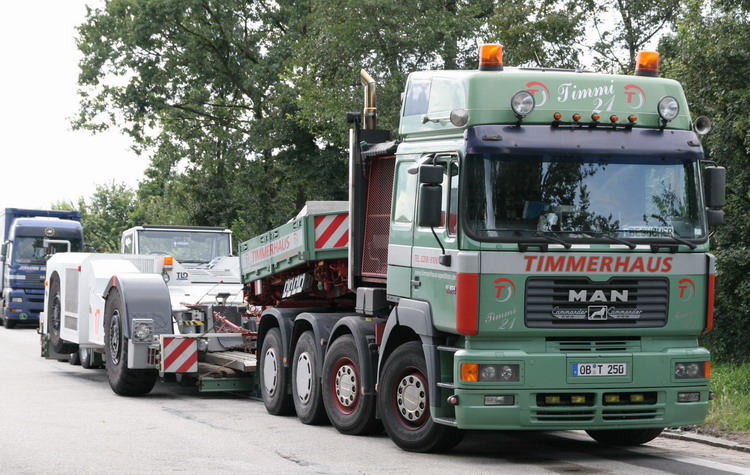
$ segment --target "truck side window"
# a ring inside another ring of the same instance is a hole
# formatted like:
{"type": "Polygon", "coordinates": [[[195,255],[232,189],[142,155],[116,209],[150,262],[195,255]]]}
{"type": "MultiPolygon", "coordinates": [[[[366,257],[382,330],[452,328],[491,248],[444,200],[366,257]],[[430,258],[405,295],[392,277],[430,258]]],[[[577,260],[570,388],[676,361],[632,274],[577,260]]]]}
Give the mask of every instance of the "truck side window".
{"type": "Polygon", "coordinates": [[[395,200],[393,215],[393,221],[397,223],[412,223],[414,219],[414,208],[416,189],[416,175],[407,174],[407,170],[414,165],[414,162],[401,162],[398,167],[395,186],[395,200]]]}
{"type": "Polygon", "coordinates": [[[125,254],[132,254],[133,252],[133,236],[132,234],[128,234],[123,236],[122,241],[122,250],[121,252],[125,254]]]}

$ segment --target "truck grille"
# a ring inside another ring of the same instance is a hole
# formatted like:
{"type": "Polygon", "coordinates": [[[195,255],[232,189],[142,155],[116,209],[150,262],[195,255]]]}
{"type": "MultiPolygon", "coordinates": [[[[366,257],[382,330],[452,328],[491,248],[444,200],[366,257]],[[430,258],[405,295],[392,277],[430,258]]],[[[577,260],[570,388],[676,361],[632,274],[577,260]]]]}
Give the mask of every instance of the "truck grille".
{"type": "Polygon", "coordinates": [[[25,280],[26,284],[30,284],[35,285],[43,284],[45,279],[45,274],[28,274],[25,276],[25,280]]]}
{"type": "Polygon", "coordinates": [[[587,278],[568,278],[534,277],[526,281],[526,326],[533,328],[646,328],[663,327],[667,322],[669,291],[669,281],[663,278],[614,278],[604,282],[594,282],[587,278]]]}

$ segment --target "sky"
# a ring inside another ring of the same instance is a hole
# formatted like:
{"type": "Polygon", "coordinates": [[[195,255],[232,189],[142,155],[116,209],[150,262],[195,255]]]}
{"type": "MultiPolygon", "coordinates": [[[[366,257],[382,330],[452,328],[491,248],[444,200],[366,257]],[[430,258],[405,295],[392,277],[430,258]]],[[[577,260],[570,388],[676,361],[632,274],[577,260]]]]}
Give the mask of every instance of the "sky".
{"type": "Polygon", "coordinates": [[[98,5],[96,0],[18,0],[2,2],[0,14],[0,208],[8,207],[46,209],[62,200],[77,203],[80,197],[90,200],[98,185],[123,184],[135,189],[148,163],[147,157],[137,155],[129,149],[130,140],[115,130],[94,135],[87,131],[73,131],[70,123],[78,109],[77,83],[78,65],[81,55],[75,44],[75,27],[85,21],[85,4],[98,5]]]}

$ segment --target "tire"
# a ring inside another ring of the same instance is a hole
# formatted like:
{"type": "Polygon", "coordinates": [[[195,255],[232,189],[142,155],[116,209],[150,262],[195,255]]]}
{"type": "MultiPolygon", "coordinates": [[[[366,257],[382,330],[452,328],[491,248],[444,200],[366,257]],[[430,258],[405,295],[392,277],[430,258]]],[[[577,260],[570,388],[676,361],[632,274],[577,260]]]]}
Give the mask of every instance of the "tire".
{"type": "Polygon", "coordinates": [[[288,373],[283,364],[283,348],[280,330],[276,328],[271,328],[264,338],[260,354],[259,377],[263,402],[268,413],[275,415],[291,415],[294,407],[291,394],[288,394],[288,373]]]}
{"type": "Polygon", "coordinates": [[[158,375],[157,371],[153,369],[131,369],[127,367],[128,353],[128,339],[124,336],[123,322],[125,318],[121,296],[117,289],[112,289],[105,304],[104,323],[104,338],[106,371],[111,388],[116,394],[124,396],[138,396],[149,393],[154,386],[158,375]]]}
{"type": "Polygon", "coordinates": [[[315,339],[312,331],[306,331],[300,337],[295,348],[291,379],[292,387],[292,397],[296,413],[301,422],[305,424],[316,425],[325,423],[327,419],[322,399],[321,384],[321,377],[317,370],[318,356],[316,350],[315,339]]]}
{"type": "Polygon", "coordinates": [[[651,429],[627,429],[605,430],[586,430],[586,433],[595,440],[602,444],[616,446],[631,446],[640,445],[651,441],[660,435],[664,428],[653,428],[651,429]]]}
{"type": "Polygon", "coordinates": [[[18,321],[9,319],[5,316],[1,319],[3,320],[3,324],[6,329],[14,329],[17,325],[18,321]]]}
{"type": "Polygon", "coordinates": [[[78,345],[73,343],[67,342],[61,338],[60,332],[61,328],[61,309],[62,307],[60,289],[60,283],[59,279],[54,279],[51,284],[49,293],[47,330],[49,337],[50,346],[56,352],[62,354],[70,354],[78,351],[78,345]]]}
{"type": "Polygon", "coordinates": [[[427,372],[424,354],[421,343],[417,341],[411,341],[397,347],[385,363],[379,384],[378,409],[387,433],[400,448],[413,452],[437,452],[449,450],[461,442],[465,432],[452,427],[436,423],[431,417],[429,399],[429,384],[426,376],[427,372]]]}
{"type": "Polygon", "coordinates": [[[75,352],[71,353],[69,358],[68,361],[70,365],[72,365],[76,366],[81,365],[81,361],[79,355],[80,350],[79,348],[79,352],[75,352]]]}
{"type": "Polygon", "coordinates": [[[376,400],[376,394],[362,395],[362,380],[360,370],[360,358],[353,337],[349,335],[344,335],[333,342],[327,351],[323,368],[322,389],[323,401],[329,420],[336,429],[343,434],[358,435],[377,433],[382,432],[382,424],[375,418],[376,400]]]}
{"type": "Polygon", "coordinates": [[[97,365],[92,364],[93,356],[93,351],[89,348],[79,348],[78,355],[79,360],[80,364],[83,368],[88,369],[95,368],[97,365]]]}

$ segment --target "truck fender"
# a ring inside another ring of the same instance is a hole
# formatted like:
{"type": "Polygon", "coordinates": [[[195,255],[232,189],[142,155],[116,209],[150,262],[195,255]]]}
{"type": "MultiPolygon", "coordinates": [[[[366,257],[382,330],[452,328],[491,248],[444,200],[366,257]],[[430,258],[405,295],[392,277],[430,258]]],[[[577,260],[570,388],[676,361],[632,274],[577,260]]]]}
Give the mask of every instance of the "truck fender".
{"type": "Polygon", "coordinates": [[[292,347],[296,347],[297,341],[304,331],[310,329],[313,333],[316,344],[316,367],[318,374],[322,375],[323,367],[323,362],[332,332],[337,323],[349,313],[323,313],[303,312],[296,317],[292,339],[292,347]]]}
{"type": "Polygon", "coordinates": [[[428,373],[430,404],[434,407],[442,407],[442,401],[439,396],[440,392],[438,385],[441,373],[440,356],[437,348],[440,343],[440,333],[433,327],[431,308],[428,302],[401,298],[398,306],[393,308],[386,323],[381,343],[377,369],[378,380],[387,359],[397,346],[411,339],[416,335],[421,341],[428,373]]]}
{"type": "Polygon", "coordinates": [[[362,394],[366,395],[375,394],[375,388],[376,379],[374,370],[377,368],[378,351],[375,342],[375,322],[366,320],[359,316],[347,316],[340,319],[335,325],[331,332],[331,335],[326,348],[339,337],[346,334],[352,334],[360,359],[360,368],[359,369],[362,380],[362,394]]]}
{"type": "Polygon", "coordinates": [[[129,339],[131,338],[132,326],[132,320],[138,318],[145,318],[153,320],[154,326],[154,334],[169,334],[173,332],[170,294],[168,288],[161,275],[155,274],[132,273],[112,276],[105,287],[103,297],[106,301],[112,289],[117,289],[121,297],[125,316],[124,334],[129,339]]]}
{"type": "Polygon", "coordinates": [[[265,336],[271,328],[278,327],[281,333],[282,345],[282,359],[284,367],[289,369],[290,367],[292,336],[295,319],[300,313],[310,309],[288,308],[269,308],[262,313],[258,328],[258,333],[256,347],[260,353],[265,336]]]}

